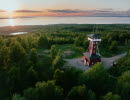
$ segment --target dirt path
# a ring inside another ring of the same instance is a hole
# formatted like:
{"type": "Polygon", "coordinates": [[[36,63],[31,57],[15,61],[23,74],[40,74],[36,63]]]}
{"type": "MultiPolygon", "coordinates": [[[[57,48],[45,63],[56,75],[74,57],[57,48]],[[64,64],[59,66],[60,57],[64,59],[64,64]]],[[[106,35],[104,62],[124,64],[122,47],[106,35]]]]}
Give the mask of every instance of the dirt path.
{"type": "MultiPolygon", "coordinates": [[[[72,66],[80,69],[84,71],[90,68],[89,66],[84,66],[83,61],[82,63],[81,58],[78,58],[74,59],[64,59],[68,62],[67,65],[71,65],[72,66]]],[[[110,58],[102,58],[102,61],[106,69],[110,68],[112,63],[125,56],[127,54],[125,53],[121,54],[110,58]]]]}

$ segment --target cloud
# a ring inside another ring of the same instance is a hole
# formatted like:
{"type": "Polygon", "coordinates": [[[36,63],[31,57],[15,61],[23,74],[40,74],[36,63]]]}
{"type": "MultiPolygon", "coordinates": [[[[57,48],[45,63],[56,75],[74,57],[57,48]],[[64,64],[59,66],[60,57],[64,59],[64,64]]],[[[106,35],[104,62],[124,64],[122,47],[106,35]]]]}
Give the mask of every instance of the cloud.
{"type": "Polygon", "coordinates": [[[1,12],[5,12],[7,11],[1,10],[0,11],[1,12]]]}
{"type": "Polygon", "coordinates": [[[90,10],[86,12],[90,13],[89,17],[90,16],[94,16],[103,17],[130,17],[130,10],[125,11],[121,10],[116,10],[118,11],[110,9],[108,10],[104,9],[100,9],[98,10],[90,10]]]}
{"type": "Polygon", "coordinates": [[[110,9],[97,9],[91,10],[87,10],[73,9],[75,10],[71,9],[67,9],[63,10],[49,10],[47,11],[51,13],[55,13],[68,14],[72,14],[70,13],[75,14],[81,14],[81,12],[84,16],[89,15],[96,14],[99,13],[97,14],[101,13],[103,14],[104,13],[114,13],[114,10],[110,9]]]}
{"type": "Polygon", "coordinates": [[[101,9],[97,9],[93,10],[86,10],[86,12],[93,13],[110,13],[114,11],[114,10],[101,9]]]}
{"type": "MultiPolygon", "coordinates": [[[[17,17],[23,18],[24,17],[35,17],[40,16],[38,17],[42,16],[40,17],[45,16],[87,16],[92,17],[90,16],[97,17],[130,17],[130,10],[125,11],[119,10],[115,11],[117,10],[109,9],[90,9],[86,10],[76,9],[61,9],[63,10],[59,9],[47,9],[43,11],[31,10],[27,10],[28,9],[24,10],[20,10],[14,11],[14,16],[12,16],[16,18],[17,17]],[[22,14],[22,13],[26,13],[27,14],[22,14]]],[[[4,16],[7,17],[9,16],[4,16]]]]}
{"type": "Polygon", "coordinates": [[[48,10],[48,12],[61,13],[79,13],[83,11],[79,10],[75,10],[69,9],[65,9],[63,10],[48,10]]]}
{"type": "Polygon", "coordinates": [[[99,12],[104,13],[110,13],[114,11],[101,10],[97,10],[99,11],[95,11],[97,12],[101,13],[99,12]]]}
{"type": "Polygon", "coordinates": [[[13,12],[24,13],[39,13],[44,11],[40,11],[30,10],[18,10],[13,12]]]}

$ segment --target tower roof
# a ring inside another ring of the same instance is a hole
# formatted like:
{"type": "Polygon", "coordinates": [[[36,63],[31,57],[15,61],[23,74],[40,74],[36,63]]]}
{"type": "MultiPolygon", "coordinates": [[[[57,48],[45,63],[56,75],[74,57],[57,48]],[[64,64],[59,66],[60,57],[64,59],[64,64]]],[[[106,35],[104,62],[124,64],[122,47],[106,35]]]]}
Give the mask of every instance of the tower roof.
{"type": "Polygon", "coordinates": [[[99,34],[94,34],[96,33],[92,34],[89,34],[88,37],[94,38],[98,38],[102,36],[99,34]]]}
{"type": "Polygon", "coordinates": [[[100,59],[102,57],[98,54],[92,54],[92,55],[87,52],[83,54],[90,59],[100,59]]]}
{"type": "Polygon", "coordinates": [[[88,58],[93,59],[100,59],[101,57],[101,56],[97,54],[93,54],[88,58]]]}

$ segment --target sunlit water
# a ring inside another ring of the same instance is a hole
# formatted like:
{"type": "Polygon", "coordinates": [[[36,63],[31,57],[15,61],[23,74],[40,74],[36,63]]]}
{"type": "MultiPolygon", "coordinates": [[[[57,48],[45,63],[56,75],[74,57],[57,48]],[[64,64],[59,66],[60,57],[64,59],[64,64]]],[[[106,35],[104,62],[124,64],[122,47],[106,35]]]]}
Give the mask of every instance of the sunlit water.
{"type": "Polygon", "coordinates": [[[29,32],[18,32],[14,33],[10,33],[10,35],[16,35],[27,34],[29,32]]]}
{"type": "Polygon", "coordinates": [[[25,18],[9,19],[0,19],[0,27],[5,26],[10,26],[25,25],[41,25],[56,24],[130,24],[130,17],[37,17],[33,18],[25,18]]]}

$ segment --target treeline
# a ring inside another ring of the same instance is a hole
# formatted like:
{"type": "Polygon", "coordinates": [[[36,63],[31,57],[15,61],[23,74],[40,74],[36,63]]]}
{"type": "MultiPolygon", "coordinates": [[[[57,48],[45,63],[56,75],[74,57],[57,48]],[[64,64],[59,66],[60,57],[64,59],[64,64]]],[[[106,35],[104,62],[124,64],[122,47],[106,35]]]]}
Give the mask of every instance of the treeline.
{"type": "Polygon", "coordinates": [[[103,41],[102,42],[102,46],[106,45],[109,46],[110,44],[110,47],[112,43],[113,45],[113,42],[117,42],[117,46],[118,44],[121,45],[128,45],[130,42],[130,32],[128,31],[115,31],[111,32],[107,34],[102,37],[103,41]]]}
{"type": "MultiPolygon", "coordinates": [[[[97,32],[107,32],[107,33],[115,31],[123,31],[121,30],[126,31],[130,31],[129,28],[130,30],[130,26],[126,24],[97,24],[99,25],[91,24],[59,24],[55,25],[47,25],[42,28],[38,30],[40,34],[41,33],[50,33],[48,34],[55,33],[86,33],[91,32],[89,33],[94,32],[96,31],[97,32]]],[[[35,32],[37,33],[37,31],[35,32]]]]}

